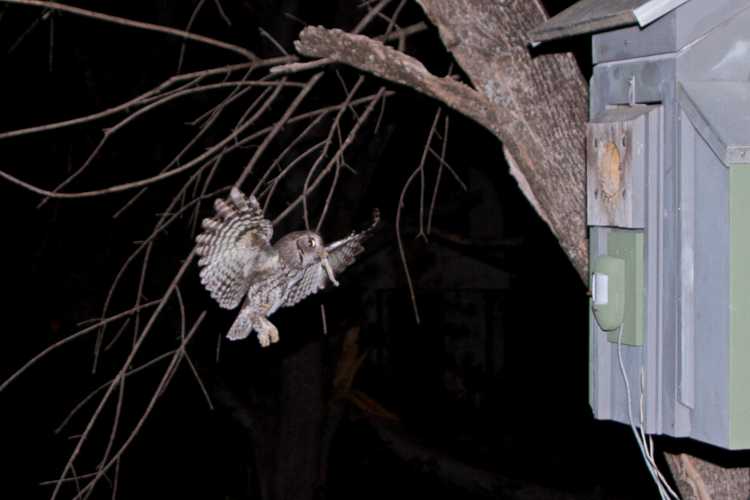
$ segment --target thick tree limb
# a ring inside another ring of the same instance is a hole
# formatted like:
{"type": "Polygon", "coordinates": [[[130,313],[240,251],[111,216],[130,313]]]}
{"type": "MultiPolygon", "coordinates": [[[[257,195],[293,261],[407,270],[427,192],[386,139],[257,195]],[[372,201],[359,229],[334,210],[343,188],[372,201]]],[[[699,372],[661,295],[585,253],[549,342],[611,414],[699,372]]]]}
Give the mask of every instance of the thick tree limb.
{"type": "MultiPolygon", "coordinates": [[[[581,103],[580,127],[574,131],[557,130],[553,123],[553,111],[540,116],[539,108],[561,107],[563,103],[551,103],[541,106],[530,97],[514,96],[498,101],[496,85],[510,85],[511,76],[506,76],[507,84],[488,83],[476,87],[487,89],[492,92],[479,92],[451,78],[442,78],[432,74],[417,60],[367,37],[316,27],[308,27],[301,33],[296,45],[297,50],[304,55],[332,60],[353,66],[393,82],[405,85],[441,101],[450,107],[473,119],[489,130],[502,141],[510,159],[511,172],[518,181],[521,189],[543,219],[547,221],[581,276],[585,275],[587,264],[584,199],[583,124],[585,120],[585,87],[581,87],[579,96],[568,95],[564,97],[581,103]],[[549,138],[564,135],[576,136],[565,139],[572,145],[578,140],[578,146],[570,148],[575,154],[561,153],[560,144],[549,138]],[[544,125],[548,130],[537,130],[530,125],[531,118],[544,125]],[[527,101],[532,110],[524,109],[527,101]]],[[[550,81],[547,96],[561,98],[555,86],[550,81]]],[[[513,74],[512,61],[506,60],[502,70],[513,74]]]]}
{"type": "Polygon", "coordinates": [[[507,115],[496,116],[495,111],[481,95],[466,85],[451,78],[441,78],[429,73],[420,61],[366,36],[347,33],[337,29],[330,30],[320,27],[307,27],[300,33],[300,38],[295,44],[298,51],[308,56],[328,59],[353,66],[390,81],[405,85],[437,99],[460,112],[472,118],[488,129],[502,133],[503,127],[498,126],[498,122],[513,119],[507,115]]]}

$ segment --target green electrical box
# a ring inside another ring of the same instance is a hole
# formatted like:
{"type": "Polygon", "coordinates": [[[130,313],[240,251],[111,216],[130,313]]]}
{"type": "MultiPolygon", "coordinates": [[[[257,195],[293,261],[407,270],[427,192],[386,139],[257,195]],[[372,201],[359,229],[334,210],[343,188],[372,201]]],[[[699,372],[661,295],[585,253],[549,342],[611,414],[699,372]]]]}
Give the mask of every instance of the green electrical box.
{"type": "MultiPolygon", "coordinates": [[[[644,281],[644,240],[643,231],[611,228],[592,228],[592,231],[602,232],[606,243],[606,250],[599,248],[595,254],[593,247],[591,255],[600,255],[593,260],[591,268],[591,287],[592,292],[591,305],[597,325],[606,334],[610,342],[617,343],[621,328],[622,344],[632,346],[642,346],[644,342],[644,302],[645,298],[644,281]]],[[[603,239],[591,237],[592,242],[603,239]]]]}

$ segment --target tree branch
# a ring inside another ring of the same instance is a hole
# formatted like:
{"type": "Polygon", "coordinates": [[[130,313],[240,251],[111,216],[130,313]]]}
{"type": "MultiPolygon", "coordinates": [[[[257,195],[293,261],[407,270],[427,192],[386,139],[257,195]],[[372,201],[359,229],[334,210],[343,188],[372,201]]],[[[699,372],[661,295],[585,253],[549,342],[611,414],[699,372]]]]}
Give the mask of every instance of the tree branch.
{"type": "Polygon", "coordinates": [[[434,98],[473,119],[488,129],[500,131],[497,124],[511,120],[513,116],[496,116],[496,112],[480,94],[466,85],[448,77],[442,78],[432,74],[416,59],[370,38],[366,36],[347,33],[337,29],[327,29],[313,26],[304,28],[294,46],[301,54],[312,57],[329,59],[333,61],[349,65],[395,83],[405,85],[434,98]]]}
{"type": "MultiPolygon", "coordinates": [[[[520,188],[543,219],[548,223],[581,276],[585,277],[588,261],[585,223],[583,142],[584,137],[582,125],[585,121],[585,87],[580,88],[579,96],[563,96],[567,98],[578,99],[582,111],[579,129],[569,132],[576,136],[568,141],[577,145],[565,156],[550,153],[559,149],[559,144],[553,142],[558,130],[550,137],[539,128],[548,124],[537,116],[530,117],[537,109],[526,110],[541,106],[524,102],[502,83],[495,83],[509,93],[500,101],[491,83],[475,87],[485,90],[480,92],[452,78],[433,75],[416,59],[367,37],[319,27],[307,27],[301,33],[295,47],[301,54],[349,65],[395,83],[407,86],[436,99],[453,109],[476,121],[502,141],[510,161],[511,173],[518,181],[520,188]]],[[[507,72],[518,73],[510,66],[526,62],[503,59],[508,65],[507,72]]],[[[550,85],[546,96],[554,100],[554,85],[550,85]]],[[[555,106],[554,101],[541,104],[546,109],[555,106]]]]}

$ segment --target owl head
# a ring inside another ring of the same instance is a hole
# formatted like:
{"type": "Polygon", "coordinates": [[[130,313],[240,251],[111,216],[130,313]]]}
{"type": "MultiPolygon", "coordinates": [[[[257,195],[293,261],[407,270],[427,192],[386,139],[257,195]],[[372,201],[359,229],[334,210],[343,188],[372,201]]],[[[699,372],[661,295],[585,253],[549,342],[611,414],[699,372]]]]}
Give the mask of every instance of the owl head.
{"type": "Polygon", "coordinates": [[[320,263],[326,256],[325,246],[320,235],[311,231],[296,231],[288,234],[279,239],[275,246],[284,262],[291,267],[301,268],[306,267],[315,263],[320,263]]]}
{"type": "Polygon", "coordinates": [[[281,259],[289,266],[293,268],[302,269],[315,264],[322,266],[328,276],[329,280],[337,287],[339,284],[329,263],[326,249],[321,236],[314,232],[310,231],[296,231],[288,234],[279,239],[274,246],[277,250],[281,259]]]}

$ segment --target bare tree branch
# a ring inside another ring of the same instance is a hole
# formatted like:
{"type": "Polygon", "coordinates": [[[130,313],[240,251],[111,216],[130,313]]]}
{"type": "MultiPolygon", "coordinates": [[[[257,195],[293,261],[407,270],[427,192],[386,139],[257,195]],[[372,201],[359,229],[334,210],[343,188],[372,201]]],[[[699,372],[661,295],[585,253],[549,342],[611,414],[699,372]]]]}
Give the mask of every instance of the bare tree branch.
{"type": "MultiPolygon", "coordinates": [[[[287,62],[271,68],[270,71],[273,74],[288,74],[317,69],[327,66],[336,62],[333,58],[326,58],[310,61],[300,62],[296,59],[292,62],[287,62]]],[[[409,36],[427,30],[427,25],[423,22],[419,22],[399,30],[392,31],[387,35],[382,35],[373,38],[376,40],[385,42],[397,39],[404,39],[409,36]]]]}
{"type": "Polygon", "coordinates": [[[176,83],[195,80],[206,77],[222,74],[227,74],[244,69],[249,69],[266,66],[274,66],[287,63],[292,57],[283,57],[208,69],[179,75],[171,77],[152,89],[121,104],[93,114],[62,121],[27,128],[17,129],[0,133],[0,140],[7,139],[30,134],[50,131],[96,121],[131,109],[149,102],[163,92],[176,83]]]}
{"type": "Polygon", "coordinates": [[[360,117],[354,125],[343,142],[323,169],[313,182],[309,184],[299,196],[283,211],[272,221],[276,224],[294,210],[303,200],[307,196],[317,188],[322,181],[336,164],[336,163],[348,147],[353,141],[362,126],[374,109],[378,101],[386,96],[386,92],[385,88],[381,88],[376,94],[360,117]]]}
{"type": "Polygon", "coordinates": [[[61,340],[54,343],[26,362],[22,367],[18,369],[3,382],[0,386],[0,393],[4,390],[15,380],[37,362],[58,348],[100,328],[101,326],[132,315],[143,309],[157,305],[160,301],[152,301],[104,319],[77,332],[72,334],[61,340]]]}
{"type": "MultiPolygon", "coordinates": [[[[202,313],[188,333],[187,308],[179,291],[193,257],[192,251],[157,301],[145,302],[146,285],[153,274],[152,253],[156,253],[157,238],[188,212],[195,225],[202,201],[228,189],[228,185],[214,186],[214,176],[226,155],[251,147],[255,150],[236,177],[235,185],[256,181],[254,192],[262,190],[268,204],[276,188],[294,168],[309,168],[302,192],[273,220],[276,224],[302,203],[306,210],[308,198],[325,180],[328,192],[317,225],[318,230],[330,211],[343,168],[350,169],[344,156],[374,111],[392,92],[382,87],[371,95],[357,98],[366,80],[362,77],[351,87],[337,74],[346,94],[340,103],[303,112],[298,112],[323,74],[316,73],[300,83],[282,75],[302,69],[288,64],[300,62],[296,55],[258,61],[250,51],[220,41],[182,31],[57,3],[38,0],[0,0],[5,3],[36,6],[146,30],[159,32],[241,53],[252,61],[173,76],[152,89],[118,105],[93,114],[57,122],[0,133],[0,140],[86,124],[119,115],[118,121],[103,128],[103,135],[83,163],[51,191],[0,170],[0,177],[48,199],[86,198],[141,188],[117,214],[139,199],[149,186],[184,173],[174,195],[157,214],[158,220],[127,258],[115,276],[105,300],[101,320],[47,348],[14,373],[0,387],[0,392],[37,361],[57,348],[90,332],[98,331],[94,349],[94,367],[114,367],[109,380],[92,391],[72,409],[58,428],[59,432],[87,408],[83,431],[71,438],[76,440],[58,478],[45,484],[53,485],[52,500],[62,495],[62,488],[74,488],[73,499],[91,498],[97,484],[105,479],[116,496],[121,459],[176,373],[183,357],[210,409],[213,403],[196,367],[185,348],[203,318],[202,313]],[[163,105],[183,96],[208,95],[207,91],[217,91],[222,95],[189,124],[198,128],[178,153],[161,168],[143,178],[95,190],[75,192],[60,192],[86,171],[115,133],[163,105]],[[170,300],[175,297],[180,346],[134,368],[134,362],[150,332],[166,318],[170,300]],[[134,425],[125,418],[125,407],[133,398],[125,388],[129,376],[169,359],[146,407],[134,425]],[[301,131],[272,161],[261,163],[284,128],[302,121],[301,131]],[[92,473],[81,470],[88,451],[101,431],[106,444],[92,473]],[[123,294],[133,302],[131,310],[107,318],[109,306],[123,294]],[[283,89],[298,88],[297,94],[276,113],[272,106],[283,89]],[[329,127],[325,139],[311,146],[301,141],[320,125],[329,127]],[[126,338],[133,343],[124,345],[126,354],[113,362],[99,359],[118,356],[118,351],[106,351],[126,338]],[[104,347],[104,329],[114,322],[115,334],[107,337],[108,344],[104,347]],[[250,75],[258,68],[278,68],[259,77],[250,75]],[[206,147],[199,140],[206,137],[219,137],[206,147]],[[147,317],[140,318],[140,311],[151,308],[147,317]],[[234,122],[225,129],[228,114],[234,122]],[[254,127],[262,119],[262,127],[254,127]],[[237,120],[231,112],[241,115],[237,120]]],[[[425,22],[399,29],[397,18],[406,1],[399,1],[396,12],[389,16],[382,11],[393,0],[382,0],[371,5],[354,30],[363,31],[374,19],[385,18],[389,28],[379,39],[397,40],[402,47],[407,36],[426,30],[425,22]]],[[[206,0],[200,0],[187,23],[190,30],[206,0]]],[[[427,143],[422,160],[434,153],[427,143]]],[[[420,220],[424,223],[424,193],[420,220]]],[[[180,53],[180,64],[186,47],[183,42],[180,53]]],[[[424,192],[424,173],[422,164],[422,188],[424,192]]],[[[222,16],[221,4],[214,0],[222,16]]]]}
{"type": "Polygon", "coordinates": [[[216,47],[242,55],[244,58],[252,60],[257,58],[256,54],[245,48],[208,37],[191,33],[186,31],[155,24],[124,18],[60,3],[40,0],[0,0],[5,3],[33,6],[54,10],[111,23],[149,31],[157,32],[216,47]]]}
{"type": "Polygon", "coordinates": [[[488,96],[497,97],[486,89],[481,93],[449,77],[441,78],[432,74],[416,59],[367,37],[319,27],[306,27],[294,45],[301,54],[346,64],[393,82],[407,86],[436,99],[472,119],[489,130],[503,142],[513,174],[524,194],[557,236],[562,246],[582,277],[586,275],[588,261],[585,225],[583,142],[582,126],[585,121],[585,95],[583,87],[580,93],[581,107],[584,112],[579,131],[580,147],[572,150],[578,155],[570,158],[552,157],[546,154],[548,137],[542,138],[529,122],[524,108],[504,94],[506,101],[489,100],[488,96]],[[566,190],[566,196],[560,196],[560,189],[566,190]]]}

